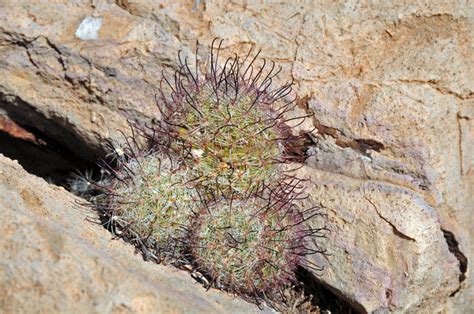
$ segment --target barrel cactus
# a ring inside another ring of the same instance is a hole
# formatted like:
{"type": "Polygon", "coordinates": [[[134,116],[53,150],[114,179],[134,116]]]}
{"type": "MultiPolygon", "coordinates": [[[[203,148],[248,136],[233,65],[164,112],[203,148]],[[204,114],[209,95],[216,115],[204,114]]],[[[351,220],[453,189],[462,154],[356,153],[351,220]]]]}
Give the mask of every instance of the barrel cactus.
{"type": "Polygon", "coordinates": [[[289,184],[281,182],[274,190],[265,189],[256,195],[250,195],[244,198],[221,198],[201,209],[201,213],[197,217],[192,229],[190,248],[193,258],[199,270],[209,275],[215,286],[230,289],[235,292],[250,295],[263,295],[284,284],[295,281],[294,271],[303,261],[305,255],[309,254],[306,240],[310,235],[303,221],[316,212],[312,210],[303,213],[292,201],[296,194],[286,194],[285,189],[289,184]]]}
{"type": "Polygon", "coordinates": [[[180,59],[180,69],[176,72],[174,84],[164,79],[171,91],[170,95],[166,96],[163,91],[158,99],[158,107],[162,115],[162,120],[154,129],[152,141],[155,145],[170,149],[183,158],[185,163],[190,163],[195,177],[204,187],[229,193],[243,193],[261,184],[275,179],[278,165],[286,162],[291,157],[287,153],[287,147],[300,144],[301,137],[292,134],[286,122],[290,120],[298,120],[303,121],[305,117],[289,118],[285,115],[296,106],[295,98],[289,101],[285,98],[289,95],[292,89],[292,82],[274,88],[272,82],[281,69],[276,69],[274,62],[269,66],[265,60],[260,65],[256,65],[258,54],[251,57],[251,50],[242,61],[238,56],[227,58],[222,67],[218,65],[220,46],[216,48],[215,41],[211,45],[210,60],[207,71],[200,75],[199,70],[192,71],[186,60],[180,59]]]}
{"type": "Polygon", "coordinates": [[[199,201],[199,197],[196,190],[189,182],[189,170],[184,166],[175,163],[173,159],[154,153],[148,152],[142,155],[136,155],[120,161],[118,166],[114,171],[114,177],[108,181],[108,185],[102,186],[108,190],[102,200],[102,209],[108,209],[107,215],[112,219],[120,233],[124,232],[137,241],[141,241],[144,248],[154,248],[155,251],[147,251],[160,261],[174,261],[180,258],[184,251],[187,234],[188,221],[195,210],[199,201]]]}

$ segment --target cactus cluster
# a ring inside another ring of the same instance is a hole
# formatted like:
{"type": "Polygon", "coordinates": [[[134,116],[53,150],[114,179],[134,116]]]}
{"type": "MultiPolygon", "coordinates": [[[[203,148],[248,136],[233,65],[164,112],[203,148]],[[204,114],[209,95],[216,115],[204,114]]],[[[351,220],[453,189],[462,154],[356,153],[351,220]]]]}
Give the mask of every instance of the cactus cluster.
{"type": "Polygon", "coordinates": [[[291,155],[290,151],[301,143],[301,135],[295,135],[287,123],[291,120],[303,121],[305,117],[287,118],[287,114],[296,106],[295,98],[289,99],[293,82],[275,88],[272,83],[279,72],[273,63],[258,60],[259,52],[252,56],[252,50],[242,59],[237,56],[226,59],[223,64],[218,63],[222,43],[214,40],[210,48],[210,56],[201,73],[197,56],[194,70],[179,55],[179,68],[171,81],[163,75],[161,94],[157,96],[157,106],[161,114],[161,120],[146,126],[133,125],[134,136],[126,138],[127,145],[120,148],[114,165],[105,163],[103,169],[107,174],[103,180],[94,183],[103,193],[94,198],[94,206],[113,227],[116,233],[137,244],[147,257],[177,265],[189,264],[205,276],[211,286],[254,297],[258,299],[283,285],[295,282],[294,272],[298,266],[318,268],[305,257],[323,251],[312,238],[324,236],[324,228],[311,228],[304,222],[320,213],[317,207],[306,209],[299,208],[299,201],[304,198],[304,181],[292,176],[283,165],[292,162],[301,162],[304,157],[291,155]],[[149,147],[143,149],[137,144],[136,137],[146,138],[149,147]]]}

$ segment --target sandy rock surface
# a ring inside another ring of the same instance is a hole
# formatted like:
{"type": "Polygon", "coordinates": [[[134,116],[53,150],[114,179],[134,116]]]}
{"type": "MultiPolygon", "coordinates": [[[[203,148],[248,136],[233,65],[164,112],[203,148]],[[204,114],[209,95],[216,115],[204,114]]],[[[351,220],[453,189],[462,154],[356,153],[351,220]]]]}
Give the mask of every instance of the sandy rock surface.
{"type": "Polygon", "coordinates": [[[47,183],[42,179],[28,174],[18,163],[0,155],[0,214],[2,218],[0,244],[0,312],[5,313],[201,313],[253,313],[260,312],[258,308],[239,299],[215,290],[208,291],[187,273],[173,268],[146,262],[134,252],[134,248],[120,240],[112,240],[112,235],[97,223],[97,216],[87,208],[79,205],[80,199],[73,196],[62,188],[47,183]]]}
{"type": "MultiPolygon", "coordinates": [[[[301,98],[299,111],[316,114],[303,128],[315,129],[308,149],[313,155],[299,174],[312,180],[309,188],[311,205],[318,204],[326,211],[331,234],[326,243],[331,256],[325,259],[326,268],[321,282],[360,312],[465,312],[474,307],[473,282],[468,270],[474,253],[470,244],[474,195],[474,37],[474,8],[464,1],[400,1],[395,4],[370,4],[358,1],[277,3],[206,1],[196,6],[192,1],[54,1],[53,5],[34,1],[0,1],[0,112],[23,126],[29,126],[61,147],[85,160],[93,161],[107,153],[103,140],[120,138],[119,130],[128,133],[127,118],[144,122],[159,118],[154,101],[162,71],[175,69],[177,50],[193,59],[197,39],[205,48],[215,36],[225,39],[222,55],[245,54],[250,47],[262,48],[261,56],[276,61],[282,66],[281,81],[295,79],[295,90],[301,98]]],[[[207,52],[202,48],[198,54],[204,59],[207,52]]]]}

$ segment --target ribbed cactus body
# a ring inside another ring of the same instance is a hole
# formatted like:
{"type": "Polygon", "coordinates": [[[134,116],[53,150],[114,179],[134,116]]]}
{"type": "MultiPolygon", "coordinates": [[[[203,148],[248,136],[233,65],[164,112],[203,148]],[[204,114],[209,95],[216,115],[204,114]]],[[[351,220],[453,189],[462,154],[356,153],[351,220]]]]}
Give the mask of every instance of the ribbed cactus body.
{"type": "Polygon", "coordinates": [[[284,163],[304,160],[301,156],[289,156],[288,147],[295,147],[301,138],[285,122],[306,118],[300,117],[289,119],[285,116],[295,107],[295,98],[289,99],[292,83],[274,88],[272,83],[278,73],[273,64],[269,70],[265,69],[266,61],[256,66],[256,57],[250,57],[250,53],[242,60],[237,57],[227,59],[221,66],[217,57],[219,48],[212,43],[209,64],[206,72],[191,71],[187,61],[181,62],[173,83],[163,77],[172,93],[165,95],[164,87],[156,102],[162,119],[144,127],[133,123],[134,137],[126,138],[127,145],[120,149],[117,166],[105,165],[104,170],[109,176],[94,186],[100,186],[104,194],[96,198],[95,206],[124,237],[138,245],[142,251],[156,260],[170,262],[176,265],[191,264],[208,279],[212,286],[252,296],[257,299],[279,287],[295,282],[294,272],[298,266],[317,267],[304,257],[323,251],[312,241],[313,248],[308,248],[309,238],[321,237],[325,229],[306,227],[305,221],[318,215],[318,207],[301,210],[297,203],[304,198],[304,181],[287,173],[284,163]],[[135,139],[140,136],[150,144],[146,149],[140,148],[135,139]]]}

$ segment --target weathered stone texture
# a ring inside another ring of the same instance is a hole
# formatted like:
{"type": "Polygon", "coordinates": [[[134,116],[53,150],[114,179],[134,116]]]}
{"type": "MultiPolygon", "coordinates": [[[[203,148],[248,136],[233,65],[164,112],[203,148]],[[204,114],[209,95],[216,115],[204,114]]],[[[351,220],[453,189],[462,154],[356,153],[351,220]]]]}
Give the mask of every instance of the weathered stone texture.
{"type": "MultiPolygon", "coordinates": [[[[316,127],[309,150],[313,153],[300,173],[310,179],[311,204],[320,204],[327,213],[331,233],[326,243],[330,252],[321,280],[362,312],[462,312],[474,308],[472,281],[467,264],[473,257],[470,232],[474,207],[474,127],[473,123],[474,67],[474,7],[465,1],[401,1],[393,2],[329,1],[264,2],[254,1],[204,1],[194,9],[193,1],[57,1],[47,4],[34,1],[0,1],[0,108],[15,121],[35,127],[85,159],[93,160],[105,154],[104,139],[120,139],[119,129],[127,133],[126,118],[145,122],[159,117],[154,102],[162,70],[171,71],[176,65],[176,53],[180,49],[192,60],[197,38],[205,47],[217,36],[225,39],[222,58],[235,52],[244,55],[250,47],[262,48],[261,56],[276,61],[283,69],[279,79],[295,79],[295,91],[301,97],[299,110],[316,115],[302,127],[309,129],[316,127]],[[82,41],[74,35],[82,20],[88,16],[103,17],[97,40],[82,41]]],[[[202,48],[198,54],[204,59],[207,52],[202,48]]]]}
{"type": "Polygon", "coordinates": [[[260,312],[257,307],[219,291],[208,291],[201,285],[195,282],[186,272],[144,261],[131,246],[120,241],[111,239],[111,234],[99,225],[95,214],[88,208],[78,205],[81,200],[73,196],[62,188],[47,184],[44,180],[26,173],[19,164],[0,154],[0,214],[2,218],[0,244],[0,312],[5,313],[185,313],[219,312],[226,313],[260,312]]]}

